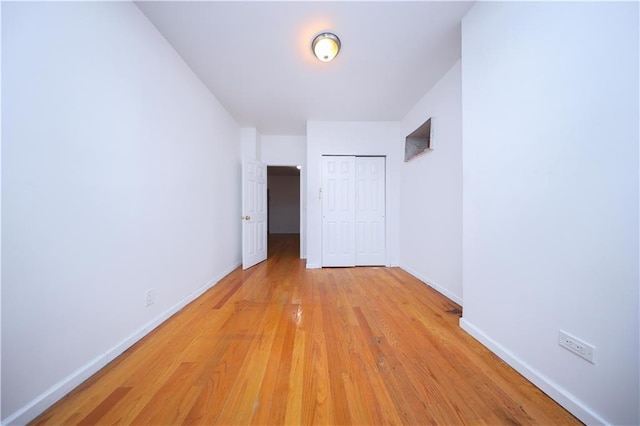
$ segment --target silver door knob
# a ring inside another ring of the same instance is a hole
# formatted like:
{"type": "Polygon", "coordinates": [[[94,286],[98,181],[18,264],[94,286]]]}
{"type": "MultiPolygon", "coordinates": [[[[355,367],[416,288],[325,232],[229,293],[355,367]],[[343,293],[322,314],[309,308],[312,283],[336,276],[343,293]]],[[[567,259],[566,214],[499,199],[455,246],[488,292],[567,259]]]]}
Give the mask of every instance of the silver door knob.
{"type": "Polygon", "coordinates": [[[246,221],[250,220],[250,216],[241,216],[242,221],[243,220],[248,220],[246,221]]]}

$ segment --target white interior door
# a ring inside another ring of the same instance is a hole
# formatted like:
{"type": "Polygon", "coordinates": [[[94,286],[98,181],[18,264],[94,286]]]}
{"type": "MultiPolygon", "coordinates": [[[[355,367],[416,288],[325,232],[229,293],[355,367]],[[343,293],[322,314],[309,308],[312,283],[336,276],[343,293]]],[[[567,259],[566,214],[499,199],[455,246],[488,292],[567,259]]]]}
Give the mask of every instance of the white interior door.
{"type": "Polygon", "coordinates": [[[322,266],[356,266],[355,234],[355,156],[322,156],[322,266]]]}
{"type": "Polygon", "coordinates": [[[356,212],[355,216],[356,226],[356,265],[360,266],[373,265],[384,265],[386,261],[386,251],[385,200],[385,157],[356,157],[356,212]]]}
{"type": "Polygon", "coordinates": [[[267,202],[266,165],[256,161],[247,161],[243,163],[242,206],[242,210],[243,214],[242,219],[242,236],[243,240],[242,251],[242,264],[244,270],[260,262],[264,261],[267,257],[267,202]]]}

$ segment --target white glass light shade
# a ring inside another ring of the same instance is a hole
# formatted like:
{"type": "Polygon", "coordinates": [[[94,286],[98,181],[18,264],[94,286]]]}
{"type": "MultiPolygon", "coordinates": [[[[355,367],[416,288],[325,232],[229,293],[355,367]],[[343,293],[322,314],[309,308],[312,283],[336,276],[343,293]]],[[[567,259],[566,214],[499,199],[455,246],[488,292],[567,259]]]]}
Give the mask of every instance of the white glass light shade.
{"type": "Polygon", "coordinates": [[[316,57],[320,60],[324,62],[328,62],[332,60],[339,52],[341,44],[339,38],[335,35],[331,33],[321,33],[314,38],[312,44],[312,49],[316,57]]]}

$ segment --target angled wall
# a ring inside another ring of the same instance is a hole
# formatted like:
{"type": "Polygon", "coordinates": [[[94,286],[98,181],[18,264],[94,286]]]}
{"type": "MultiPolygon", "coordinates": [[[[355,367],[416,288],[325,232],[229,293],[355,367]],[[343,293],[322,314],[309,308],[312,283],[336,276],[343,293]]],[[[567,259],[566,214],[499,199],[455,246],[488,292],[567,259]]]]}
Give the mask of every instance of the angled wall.
{"type": "Polygon", "coordinates": [[[240,129],[236,123],[132,2],[11,3],[2,2],[2,198],[2,423],[25,423],[170,315],[209,287],[240,263],[240,129]],[[153,290],[155,303],[146,308],[146,290],[153,290]]]}
{"type": "MultiPolygon", "coordinates": [[[[434,148],[400,165],[400,266],[404,269],[436,289],[457,303],[462,304],[462,164],[461,65],[459,60],[424,97],[410,110],[401,122],[403,136],[407,136],[432,116],[434,148]]],[[[405,145],[403,139],[399,145],[405,145]]]]}

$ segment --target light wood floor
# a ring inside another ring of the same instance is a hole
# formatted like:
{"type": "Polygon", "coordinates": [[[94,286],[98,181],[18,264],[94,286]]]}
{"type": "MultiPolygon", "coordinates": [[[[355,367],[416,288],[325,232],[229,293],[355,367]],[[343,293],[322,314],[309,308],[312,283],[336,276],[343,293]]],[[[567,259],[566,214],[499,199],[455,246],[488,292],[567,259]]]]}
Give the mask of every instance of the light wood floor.
{"type": "Polygon", "coordinates": [[[360,424],[364,425],[417,424],[580,424],[576,419],[459,328],[460,307],[398,268],[358,268],[306,270],[304,262],[298,259],[299,242],[296,236],[270,238],[269,260],[247,271],[236,270],[35,420],[33,424],[150,424],[154,425],[197,424],[243,425],[248,424],[360,424]]]}

